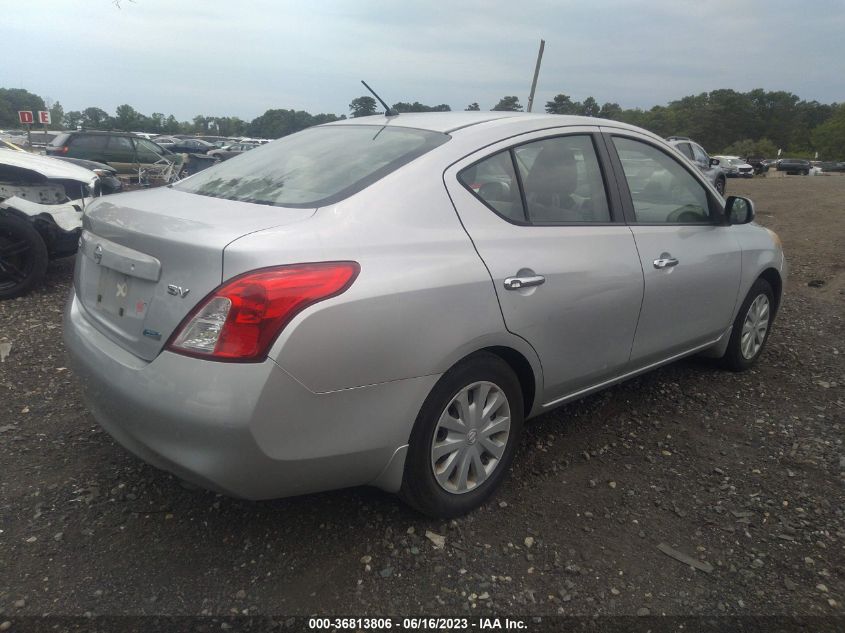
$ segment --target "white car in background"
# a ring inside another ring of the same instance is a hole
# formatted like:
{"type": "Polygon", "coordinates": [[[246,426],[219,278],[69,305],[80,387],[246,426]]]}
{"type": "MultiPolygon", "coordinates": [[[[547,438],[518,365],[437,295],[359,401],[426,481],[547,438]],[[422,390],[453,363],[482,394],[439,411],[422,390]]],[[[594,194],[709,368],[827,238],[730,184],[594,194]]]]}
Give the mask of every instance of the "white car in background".
{"type": "Polygon", "coordinates": [[[749,164],[742,158],[735,156],[712,156],[720,161],[720,165],[728,177],[738,177],[751,178],[755,175],[753,166],[749,164]]]}
{"type": "Polygon", "coordinates": [[[28,292],[43,278],[49,260],[75,254],[81,230],[82,214],[86,204],[101,193],[100,177],[91,170],[53,158],[3,148],[0,152],[0,299],[12,298],[28,292]]]}

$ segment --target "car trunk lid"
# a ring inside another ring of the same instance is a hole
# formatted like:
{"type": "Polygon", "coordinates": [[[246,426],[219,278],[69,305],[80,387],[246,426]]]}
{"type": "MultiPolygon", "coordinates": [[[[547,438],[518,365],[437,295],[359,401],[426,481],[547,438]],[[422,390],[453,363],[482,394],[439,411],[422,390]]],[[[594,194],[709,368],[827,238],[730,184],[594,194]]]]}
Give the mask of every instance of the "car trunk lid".
{"type": "Polygon", "coordinates": [[[100,332],[144,360],[154,360],[175,329],[193,307],[222,282],[224,249],[233,241],[249,233],[302,221],[312,216],[316,209],[292,209],[225,200],[163,188],[151,191],[136,192],[100,199],[86,209],[74,278],[75,290],[88,318],[100,332]]]}

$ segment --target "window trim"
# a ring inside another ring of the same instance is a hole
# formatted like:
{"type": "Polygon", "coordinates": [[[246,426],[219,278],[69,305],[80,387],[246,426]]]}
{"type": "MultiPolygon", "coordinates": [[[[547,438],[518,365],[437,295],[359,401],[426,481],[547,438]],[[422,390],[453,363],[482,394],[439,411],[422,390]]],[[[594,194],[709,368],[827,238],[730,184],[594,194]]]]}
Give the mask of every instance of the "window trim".
{"type": "Polygon", "coordinates": [[[458,169],[455,178],[460,185],[498,217],[511,225],[523,227],[581,227],[616,226],[625,223],[624,208],[615,188],[611,187],[610,179],[614,177],[612,163],[602,138],[598,138],[603,134],[597,130],[582,130],[578,131],[563,132],[522,141],[497,150],[478,159],[458,169]],[[515,150],[523,146],[558,138],[573,136],[587,136],[592,144],[600,172],[609,214],[611,220],[599,222],[534,222],[528,216],[528,206],[521,174],[516,159],[515,150]],[[524,220],[518,221],[503,215],[474,191],[460,176],[463,172],[505,151],[510,155],[511,164],[517,181],[524,220]]]}
{"type": "Polygon", "coordinates": [[[651,139],[647,137],[625,131],[602,132],[604,140],[615,175],[616,182],[622,199],[622,206],[626,224],[633,226],[679,226],[702,227],[725,226],[725,219],[724,208],[713,195],[711,185],[703,177],[696,164],[686,159],[682,162],[651,139]],[[701,185],[707,195],[710,217],[710,222],[639,222],[636,217],[632,196],[624,170],[613,140],[614,136],[642,143],[662,153],[683,169],[697,182],[701,185]]]}

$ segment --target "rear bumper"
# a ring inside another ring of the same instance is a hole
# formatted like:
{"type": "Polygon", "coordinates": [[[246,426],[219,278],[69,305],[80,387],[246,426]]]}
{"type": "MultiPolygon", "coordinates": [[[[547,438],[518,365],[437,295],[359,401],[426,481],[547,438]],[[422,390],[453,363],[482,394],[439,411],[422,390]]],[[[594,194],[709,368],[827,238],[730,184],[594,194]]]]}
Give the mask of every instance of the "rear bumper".
{"type": "Polygon", "coordinates": [[[97,422],[123,446],[147,462],[201,486],[247,499],[267,499],[372,483],[391,491],[399,490],[402,468],[391,462],[398,449],[406,444],[418,410],[439,376],[423,377],[321,394],[309,391],[272,361],[246,364],[212,362],[164,352],[150,363],[136,357],[103,336],[88,320],[73,291],[65,310],[64,337],[72,365],[82,384],[84,397],[97,422]]]}

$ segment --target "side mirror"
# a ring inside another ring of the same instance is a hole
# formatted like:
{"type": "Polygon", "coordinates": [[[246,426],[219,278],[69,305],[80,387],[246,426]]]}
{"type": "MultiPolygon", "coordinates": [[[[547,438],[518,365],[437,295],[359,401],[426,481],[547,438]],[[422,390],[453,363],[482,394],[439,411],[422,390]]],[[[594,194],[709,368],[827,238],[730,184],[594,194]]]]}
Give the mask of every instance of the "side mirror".
{"type": "Polygon", "coordinates": [[[753,202],[747,198],[735,196],[729,196],[726,201],[725,212],[725,216],[730,225],[737,225],[750,223],[755,219],[755,211],[753,202]]]}
{"type": "Polygon", "coordinates": [[[715,158],[711,158],[710,161],[710,165],[711,167],[715,167],[720,165],[720,160],[715,158]]]}

